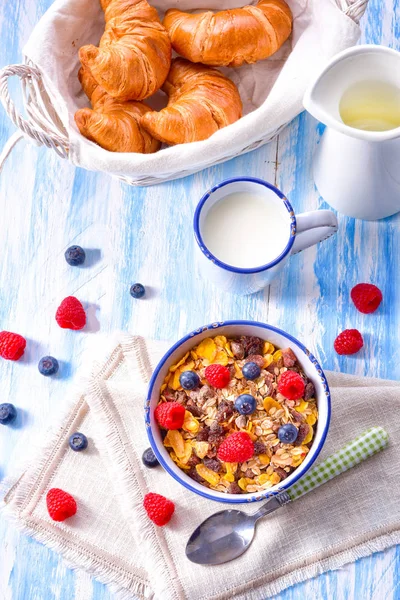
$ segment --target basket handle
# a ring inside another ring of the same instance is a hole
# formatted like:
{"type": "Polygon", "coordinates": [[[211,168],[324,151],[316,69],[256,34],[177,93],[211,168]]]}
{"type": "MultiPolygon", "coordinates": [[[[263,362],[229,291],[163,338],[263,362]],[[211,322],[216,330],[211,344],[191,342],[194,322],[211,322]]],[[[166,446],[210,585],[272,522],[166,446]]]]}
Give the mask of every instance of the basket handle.
{"type": "Polygon", "coordinates": [[[349,17],[358,24],[364,13],[368,4],[368,0],[335,0],[340,9],[349,17]]]}
{"type": "MultiPolygon", "coordinates": [[[[8,66],[0,70],[0,100],[11,120],[22,133],[32,139],[38,145],[44,145],[52,149],[62,158],[68,158],[68,136],[45,89],[40,71],[32,64],[17,64],[8,66]],[[24,105],[28,118],[23,118],[17,109],[9,94],[8,79],[12,76],[17,76],[21,81],[22,92],[24,105]]],[[[21,134],[12,136],[14,144],[21,138],[21,134]]],[[[7,157],[11,149],[8,146],[6,153],[7,157]]],[[[0,158],[0,167],[2,162],[0,158]]]]}

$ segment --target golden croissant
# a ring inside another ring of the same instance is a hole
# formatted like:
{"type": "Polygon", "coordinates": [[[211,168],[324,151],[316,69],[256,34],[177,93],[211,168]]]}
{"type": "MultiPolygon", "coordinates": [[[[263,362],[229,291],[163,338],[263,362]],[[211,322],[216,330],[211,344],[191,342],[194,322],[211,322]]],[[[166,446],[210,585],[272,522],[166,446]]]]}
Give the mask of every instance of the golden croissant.
{"type": "Polygon", "coordinates": [[[245,6],[241,8],[226,10],[214,13],[210,11],[192,14],[173,9],[167,11],[163,22],[170,36],[173,48],[179,54],[195,63],[200,62],[208,65],[237,67],[245,63],[252,63],[267,58],[276,52],[288,38],[292,29],[292,12],[284,0],[259,0],[256,6],[245,6]]]}
{"type": "Polygon", "coordinates": [[[121,102],[110,96],[94,79],[90,72],[82,68],[79,73],[79,78],[86,94],[91,101],[93,108],[82,108],[75,113],[75,121],[82,135],[107,150],[115,152],[153,153],[159,149],[160,143],[141,127],[140,118],[147,112],[152,110],[142,102],[121,102]]]}
{"type": "Polygon", "coordinates": [[[171,45],[168,34],[159,19],[156,9],[150,6],[146,0],[100,0],[105,14],[106,27],[98,47],[91,45],[87,45],[80,48],[79,55],[82,66],[91,71],[92,75],[101,87],[110,95],[123,101],[130,100],[141,100],[154,94],[163,84],[167,76],[171,62],[171,45]]]}
{"type": "Polygon", "coordinates": [[[148,112],[142,117],[141,122],[143,126],[153,137],[168,144],[177,144],[205,140],[218,130],[238,120],[242,114],[242,103],[237,88],[234,83],[217,70],[203,65],[190,63],[186,60],[179,58],[173,60],[171,69],[162,90],[169,96],[168,106],[159,112],[148,112]]]}

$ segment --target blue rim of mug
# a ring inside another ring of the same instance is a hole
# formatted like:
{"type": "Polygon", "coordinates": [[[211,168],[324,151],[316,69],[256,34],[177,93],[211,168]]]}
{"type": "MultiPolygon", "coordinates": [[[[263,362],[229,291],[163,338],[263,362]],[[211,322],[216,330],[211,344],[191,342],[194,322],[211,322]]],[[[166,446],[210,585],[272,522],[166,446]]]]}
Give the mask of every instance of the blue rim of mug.
{"type": "Polygon", "coordinates": [[[187,489],[210,500],[232,504],[248,502],[255,502],[275,496],[288,489],[309,470],[317,458],[326,440],[331,418],[331,398],[329,386],[323,370],[318,361],[314,356],[304,345],[291,335],[276,327],[261,322],[242,320],[230,320],[228,321],[211,323],[187,334],[175,343],[163,356],[154,370],[150,380],[144,407],[145,424],[150,445],[160,464],[173,478],[187,489]],[[284,479],[279,483],[276,490],[270,490],[260,493],[241,495],[237,498],[225,498],[213,495],[204,486],[204,491],[196,488],[182,477],[173,471],[168,463],[160,453],[153,435],[151,421],[151,400],[155,384],[160,371],[171,356],[181,345],[205,331],[217,329],[226,326],[237,326],[240,325],[256,326],[266,330],[275,332],[289,340],[304,352],[315,369],[322,382],[327,402],[327,416],[320,441],[313,452],[312,459],[305,468],[303,464],[296,468],[296,475],[288,486],[284,479]]]}
{"type": "Polygon", "coordinates": [[[287,254],[291,251],[295,238],[296,232],[296,219],[293,208],[283,193],[273,185],[265,181],[258,178],[248,177],[238,177],[225,180],[217,184],[212,188],[202,197],[197,206],[195,211],[193,224],[195,237],[199,248],[208,259],[221,268],[235,273],[250,274],[261,272],[273,267],[283,260],[287,254]],[[220,188],[233,183],[241,182],[246,181],[261,185],[273,191],[282,201],[289,214],[291,222],[289,240],[286,246],[279,256],[272,261],[262,266],[251,268],[241,268],[230,265],[221,261],[210,252],[204,242],[200,232],[200,214],[205,204],[211,195],[220,188]]]}

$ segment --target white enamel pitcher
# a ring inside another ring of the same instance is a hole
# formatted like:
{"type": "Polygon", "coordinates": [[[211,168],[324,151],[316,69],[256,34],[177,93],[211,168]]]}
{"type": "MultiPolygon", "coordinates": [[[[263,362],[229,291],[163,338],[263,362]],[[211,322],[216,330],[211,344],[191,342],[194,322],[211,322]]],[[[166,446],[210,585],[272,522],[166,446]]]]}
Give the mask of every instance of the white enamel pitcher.
{"type": "Polygon", "coordinates": [[[336,55],[325,68],[305,94],[304,107],[313,116],[327,126],[314,157],[314,180],[320,194],[329,205],[345,215],[366,220],[374,220],[384,218],[400,211],[400,127],[385,131],[366,131],[347,126],[340,117],[339,104],[344,93],[355,84],[368,81],[376,81],[391,84],[400,89],[400,53],[390,48],[374,45],[359,45],[346,50],[336,55]]]}

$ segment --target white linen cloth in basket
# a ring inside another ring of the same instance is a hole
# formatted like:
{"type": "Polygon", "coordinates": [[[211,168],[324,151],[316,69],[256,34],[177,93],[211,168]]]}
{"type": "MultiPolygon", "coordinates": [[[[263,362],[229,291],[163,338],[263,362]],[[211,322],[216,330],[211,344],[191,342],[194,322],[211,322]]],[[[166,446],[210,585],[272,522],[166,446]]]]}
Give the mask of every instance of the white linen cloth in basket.
{"type": "MultiPolygon", "coordinates": [[[[359,27],[344,11],[344,6],[350,6],[354,0],[288,0],[294,16],[293,35],[277,53],[267,60],[235,69],[224,70],[238,86],[244,105],[244,118],[219,131],[206,141],[166,148],[152,155],[108,152],[81,136],[74,122],[74,114],[77,109],[88,104],[77,78],[79,66],[78,47],[88,43],[97,44],[104,29],[104,17],[98,0],[56,0],[35,28],[24,50],[25,57],[39,68],[46,89],[66,131],[69,145],[69,157],[72,163],[90,170],[98,170],[133,179],[129,183],[144,184],[180,177],[235,156],[259,146],[273,138],[280,128],[292,120],[302,109],[303,94],[314,73],[334,54],[354,44],[359,36],[359,27]]],[[[243,5],[246,0],[149,0],[158,9],[161,19],[167,8],[178,7],[182,10],[235,8],[243,5]]],[[[256,5],[256,0],[249,2],[256,5]]]]}

